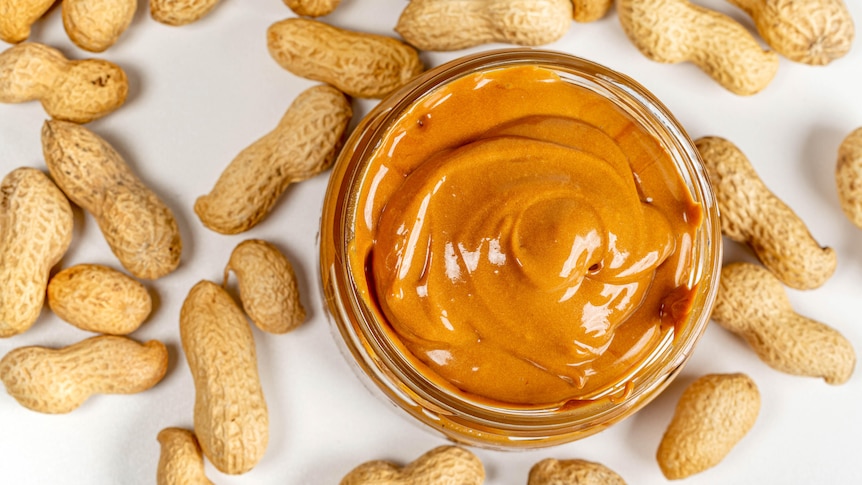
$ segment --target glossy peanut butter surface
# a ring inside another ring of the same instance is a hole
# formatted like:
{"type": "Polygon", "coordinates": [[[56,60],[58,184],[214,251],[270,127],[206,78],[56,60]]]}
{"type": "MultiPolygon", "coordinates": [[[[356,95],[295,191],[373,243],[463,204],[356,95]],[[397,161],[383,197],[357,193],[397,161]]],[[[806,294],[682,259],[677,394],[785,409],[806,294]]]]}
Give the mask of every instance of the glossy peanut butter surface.
{"type": "Polygon", "coordinates": [[[631,373],[663,343],[686,318],[691,292],[687,286],[694,234],[702,217],[668,154],[656,140],[614,104],[591,91],[562,81],[555,72],[537,67],[508,67],[465,76],[431,92],[398,119],[370,161],[357,205],[357,225],[350,258],[364,295],[388,324],[388,329],[430,378],[485,400],[521,405],[535,405],[591,399],[631,378],[631,373]]]}

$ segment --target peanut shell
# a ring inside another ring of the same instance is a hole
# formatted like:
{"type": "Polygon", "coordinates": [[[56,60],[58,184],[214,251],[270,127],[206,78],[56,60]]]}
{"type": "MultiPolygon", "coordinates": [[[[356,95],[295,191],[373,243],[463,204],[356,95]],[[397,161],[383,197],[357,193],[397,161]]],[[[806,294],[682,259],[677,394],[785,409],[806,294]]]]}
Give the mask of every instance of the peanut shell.
{"type": "Polygon", "coordinates": [[[124,103],[128,94],[128,80],[125,73],[119,66],[102,59],[68,60],[57,50],[46,45],[26,41],[0,53],[0,103],[19,103],[38,99],[45,110],[52,118],[77,123],[86,123],[111,113],[124,103]]]}
{"type": "Polygon", "coordinates": [[[47,292],[49,306],[54,313],[65,321],[83,330],[105,334],[124,335],[135,331],[148,317],[152,309],[152,300],[146,288],[140,283],[120,272],[106,266],[91,264],[80,264],[65,269],[56,274],[49,282],[47,292]]]}
{"type": "Polygon", "coordinates": [[[848,135],[842,142],[838,151],[838,160],[836,166],[836,182],[839,199],[843,213],[858,227],[862,229],[862,126],[848,135]]]}
{"type": "Polygon", "coordinates": [[[614,3],[613,0],[572,0],[574,8],[574,21],[583,23],[595,21],[605,16],[614,3]]]}
{"type": "Polygon", "coordinates": [[[573,0],[451,0],[442,2],[433,0],[412,0],[407,5],[400,16],[395,30],[410,44],[421,50],[440,51],[451,51],[494,42],[507,43],[525,46],[537,46],[551,43],[563,37],[569,29],[573,15],[573,0]]]}
{"type": "Polygon", "coordinates": [[[212,485],[211,481],[206,477],[204,470],[204,460],[201,449],[193,432],[178,428],[166,428],[159,432],[157,439],[161,446],[161,450],[157,473],[157,485],[212,485]]]}
{"type": "Polygon", "coordinates": [[[774,50],[791,60],[812,65],[825,65],[847,54],[852,45],[856,28],[843,0],[728,0],[733,4],[742,9],[753,18],[759,34],[774,50]]]}
{"type": "Polygon", "coordinates": [[[783,202],[767,188],[741,150],[728,140],[717,137],[703,137],[695,142],[715,192],[720,212],[722,233],[734,241],[746,244],[753,250],[758,259],[784,283],[796,289],[810,289],[819,287],[832,276],[837,266],[836,254],[832,248],[820,246],[810,233],[804,222],[783,202]]]}
{"type": "Polygon", "coordinates": [[[244,310],[258,328],[266,332],[280,334],[293,330],[305,320],[306,312],[300,301],[298,287],[293,267],[284,255],[271,243],[257,239],[242,241],[233,251],[225,271],[225,283],[231,270],[236,274],[239,284],[240,299],[244,310]]]}
{"type": "Polygon", "coordinates": [[[601,464],[580,459],[560,460],[549,458],[536,463],[529,472],[528,485],[626,485],[625,481],[615,472],[601,464]]]}
{"type": "Polygon", "coordinates": [[[61,349],[52,349],[34,346],[18,348],[8,353],[0,362],[0,378],[6,386],[7,392],[23,406],[34,411],[51,414],[67,413],[77,408],[94,394],[133,394],[149,389],[158,383],[166,374],[168,362],[167,348],[161,342],[154,340],[141,344],[127,337],[113,336],[96,336],[61,349]]]}
{"type": "Polygon", "coordinates": [[[218,4],[219,0],[150,0],[150,10],[152,18],[157,21],[164,24],[174,26],[180,26],[195,22],[199,20],[206,15],[218,4]]]}
{"type": "Polygon", "coordinates": [[[73,227],[73,216],[70,203],[57,186],[42,172],[35,168],[17,168],[6,175],[0,184],[0,337],[9,337],[24,332],[32,326],[40,315],[43,306],[51,268],[58,263],[71,243],[73,227]]]}
{"type": "Polygon", "coordinates": [[[93,52],[101,52],[113,45],[130,24],[137,8],[137,0],[62,0],[62,16],[65,29],[70,39],[80,48],[93,52]]]}
{"type": "Polygon", "coordinates": [[[210,193],[198,198],[194,207],[195,212],[206,227],[223,234],[236,234],[252,228],[267,216],[278,199],[289,185],[317,175],[332,166],[353,113],[349,102],[341,92],[331,86],[321,85],[307,89],[295,99],[274,130],[264,136],[239,153],[223,171],[210,193]]]}
{"type": "Polygon", "coordinates": [[[242,311],[224,289],[214,283],[204,280],[193,286],[182,306],[180,316],[180,333],[182,344],[195,385],[194,430],[204,454],[217,469],[228,474],[240,474],[251,470],[264,455],[269,439],[269,421],[267,408],[258,373],[255,345],[251,329],[242,311]]]}
{"type": "Polygon", "coordinates": [[[440,446],[427,452],[403,468],[387,461],[377,460],[364,463],[355,468],[341,480],[340,485],[476,485],[483,484],[485,477],[484,468],[480,460],[473,454],[464,448],[453,446],[440,446]]]}
{"type": "Polygon", "coordinates": [[[301,77],[330,84],[350,96],[364,98],[381,98],[392,92],[423,71],[424,67],[415,49],[391,37],[351,31],[334,27],[319,21],[301,18],[290,18],[272,24],[267,31],[267,43],[270,54],[281,67],[301,77]]]}
{"type": "Polygon", "coordinates": [[[41,18],[50,8],[54,4],[55,0],[34,0],[30,1],[12,0],[0,0],[0,40],[12,44],[18,43],[25,40],[29,37],[31,29],[31,25],[41,18]]]}
{"type": "Polygon", "coordinates": [[[284,3],[295,13],[300,16],[317,17],[328,15],[334,11],[340,3],[341,0],[284,0],[284,3]]]}
{"type": "Polygon", "coordinates": [[[662,439],[657,452],[657,459],[664,476],[672,480],[681,479],[701,472],[719,464],[754,425],[760,410],[760,395],[756,385],[749,377],[743,374],[710,374],[695,380],[683,393],[676,407],[674,415],[662,439]]]}
{"type": "Polygon", "coordinates": [[[838,332],[827,325],[797,314],[793,310],[783,286],[771,273],[761,266],[747,263],[731,263],[722,269],[718,294],[712,317],[714,321],[726,329],[740,335],[766,364],[775,369],[790,374],[823,378],[829,384],[841,384],[848,381],[854,370],[856,359],[855,352],[850,342],[838,332]]]}
{"type": "Polygon", "coordinates": [[[137,278],[156,279],[173,271],[179,265],[182,244],[177,223],[172,212],[132,171],[117,151],[103,139],[88,129],[72,123],[54,120],[45,122],[42,131],[43,151],[48,168],[60,187],[71,200],[94,216],[111,249],[123,266],[137,278]]]}
{"type": "Polygon", "coordinates": [[[698,6],[686,0],[618,0],[617,10],[620,21],[627,36],[646,57],[661,63],[676,63],[690,61],[728,90],[739,95],[752,95],[766,87],[775,76],[779,65],[777,53],[762,48],[754,37],[740,24],[726,15],[698,6]]]}

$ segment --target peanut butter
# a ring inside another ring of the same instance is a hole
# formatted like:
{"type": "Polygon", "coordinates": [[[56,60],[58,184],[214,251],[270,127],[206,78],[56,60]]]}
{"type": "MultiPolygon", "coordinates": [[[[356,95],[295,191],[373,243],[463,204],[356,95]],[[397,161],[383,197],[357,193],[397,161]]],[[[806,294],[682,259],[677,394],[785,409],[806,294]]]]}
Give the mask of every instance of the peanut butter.
{"type": "Polygon", "coordinates": [[[612,102],[589,90],[563,81],[551,70],[528,66],[497,69],[462,77],[428,94],[397,120],[371,158],[357,204],[358,214],[350,263],[367,281],[358,284],[371,307],[378,310],[390,327],[386,327],[431,379],[485,400],[520,405],[536,405],[593,399],[611,389],[619,389],[645,359],[671,339],[688,314],[692,289],[685,286],[690,270],[693,239],[702,217],[674,163],[658,141],[612,102]]]}

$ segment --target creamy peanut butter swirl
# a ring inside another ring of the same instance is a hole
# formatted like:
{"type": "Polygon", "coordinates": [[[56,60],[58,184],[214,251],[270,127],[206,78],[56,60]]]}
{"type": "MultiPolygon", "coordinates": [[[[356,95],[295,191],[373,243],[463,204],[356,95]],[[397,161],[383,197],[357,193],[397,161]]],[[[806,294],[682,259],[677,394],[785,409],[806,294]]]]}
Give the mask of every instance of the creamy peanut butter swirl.
{"type": "MultiPolygon", "coordinates": [[[[405,118],[400,139],[389,146],[365,204],[366,221],[374,237],[365,269],[376,304],[404,346],[435,374],[461,390],[492,400],[520,404],[553,403],[582,398],[616,382],[651,351],[673,326],[662,313],[669,297],[676,309],[689,292],[679,290],[692,235],[699,221],[684,188],[667,154],[643,141],[648,139],[609,102],[602,106],[591,97],[587,106],[572,106],[570,113],[531,111],[522,96],[504,97],[489,108],[499,120],[469,138],[445,125],[443,102],[405,118]],[[670,173],[678,178],[653,183],[643,177],[665,179],[670,173]],[[514,105],[509,114],[504,110],[506,101],[514,105]]],[[[507,77],[512,73],[502,73],[503,89],[518,89],[529,80],[507,77]]],[[[572,96],[572,87],[556,80],[563,99],[572,96]]],[[[542,89],[550,93],[545,71],[538,71],[542,89]]],[[[496,87],[484,81],[474,91],[496,87]]]]}

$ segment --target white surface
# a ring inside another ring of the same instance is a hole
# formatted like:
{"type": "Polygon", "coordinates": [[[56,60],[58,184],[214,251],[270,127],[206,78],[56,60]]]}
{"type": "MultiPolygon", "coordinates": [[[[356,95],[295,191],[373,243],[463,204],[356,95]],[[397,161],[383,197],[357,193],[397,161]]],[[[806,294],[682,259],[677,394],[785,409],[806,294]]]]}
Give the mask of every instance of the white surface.
{"type": "MultiPolygon", "coordinates": [[[[194,390],[178,339],[178,311],[190,287],[201,278],[219,281],[232,247],[247,237],[270,239],[295,262],[310,319],[296,332],[278,337],[255,331],[260,369],[271,418],[269,449],[260,464],[247,475],[229,477],[206,465],[209,477],[218,484],[334,484],[355,465],[375,458],[405,463],[445,441],[419,427],[365,389],[337,349],[319,296],[315,237],[327,175],[291,187],[265,222],[247,233],[228,237],[206,230],[191,210],[195,199],[209,190],[222,170],[240,150],[273,128],[296,94],[312,84],[281,69],[267,54],[264,31],[274,22],[293,15],[279,0],[226,0],[200,22],[176,29],[153,22],[143,2],[129,31],[102,56],[125,67],[132,83],[129,101],[120,110],[88,126],[114,144],[141,178],[159,193],[178,216],[184,242],[183,263],[176,272],[148,285],[158,297],[153,317],[132,336],[138,340],[160,339],[170,347],[171,366],[163,382],[139,396],[95,396],[69,415],[52,416],[31,412],[0,391],[0,484],[154,484],[159,451],[156,434],[166,426],[191,427],[194,390]]],[[[782,60],[776,80],[760,94],[745,98],[728,93],[692,65],[663,65],[647,60],[626,40],[614,13],[593,24],[574,24],[564,39],[548,47],[582,56],[633,76],[665,102],[694,138],[714,134],[730,138],[748,154],[764,181],[806,221],[818,241],[836,248],[840,262],[836,275],[819,290],[789,293],[796,310],[838,328],[858,349],[862,349],[862,235],[839,210],[833,175],[838,143],[853,129],[862,125],[862,41],[844,58],[826,67],[811,67],[782,60]]],[[[765,366],[741,341],[716,326],[709,329],[682,375],[663,395],[639,413],[603,433],[578,442],[539,451],[510,453],[475,450],[486,466],[489,484],[524,484],[530,465],[546,457],[591,459],[612,467],[631,484],[666,484],[654,459],[656,447],[684,385],[703,373],[744,371],[753,377],[761,390],[763,405],[756,426],[719,466],[685,481],[694,484],[862,483],[862,412],[862,374],[835,388],[817,379],[787,376],[765,366]]],[[[17,105],[0,105],[0,174],[23,165],[44,168],[39,131],[46,116],[38,102],[17,105]]],[[[376,33],[391,34],[404,0],[345,0],[327,23],[376,33]]],[[[0,341],[0,355],[22,345],[65,346],[91,336],[64,323],[46,310],[30,332],[0,341]]],[[[75,240],[62,265],[94,261],[119,267],[92,218],[76,209],[75,240]]],[[[34,28],[31,39],[58,47],[73,59],[94,56],[76,48],[64,33],[57,7],[34,28]]],[[[719,0],[699,1],[752,25],[739,11],[719,0]]],[[[463,53],[423,53],[427,65],[435,65],[463,53]]],[[[728,243],[725,260],[750,259],[748,252],[728,243]]],[[[862,25],[862,3],[847,1],[858,24],[862,25]]],[[[354,104],[363,115],[373,103],[365,101],[354,104]]]]}

